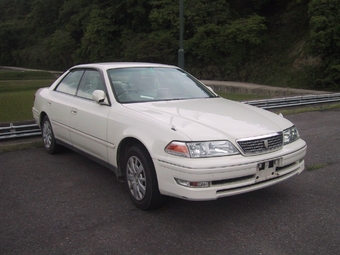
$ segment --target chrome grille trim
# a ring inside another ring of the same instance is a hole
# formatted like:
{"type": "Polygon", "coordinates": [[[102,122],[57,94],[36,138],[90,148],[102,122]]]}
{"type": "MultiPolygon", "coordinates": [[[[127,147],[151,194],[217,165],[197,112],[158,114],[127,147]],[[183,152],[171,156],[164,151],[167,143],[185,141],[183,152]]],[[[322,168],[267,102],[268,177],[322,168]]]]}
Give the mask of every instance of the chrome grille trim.
{"type": "Polygon", "coordinates": [[[282,132],[278,132],[272,134],[261,136],[256,137],[239,139],[236,141],[239,146],[244,154],[247,155],[261,154],[281,149],[283,145],[283,134],[282,132]]]}

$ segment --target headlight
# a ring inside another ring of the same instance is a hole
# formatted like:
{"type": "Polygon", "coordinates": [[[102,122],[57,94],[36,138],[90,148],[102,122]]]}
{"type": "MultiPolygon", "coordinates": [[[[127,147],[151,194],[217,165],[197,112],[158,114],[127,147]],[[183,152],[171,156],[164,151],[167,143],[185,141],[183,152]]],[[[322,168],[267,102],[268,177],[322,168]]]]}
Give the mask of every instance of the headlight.
{"type": "Polygon", "coordinates": [[[235,146],[231,142],[227,141],[216,141],[194,142],[184,142],[174,141],[170,143],[165,147],[165,152],[174,155],[178,156],[195,158],[208,157],[228,156],[231,155],[239,154],[239,152],[235,146]]]}
{"type": "Polygon", "coordinates": [[[299,133],[296,127],[295,126],[291,126],[293,127],[284,130],[283,133],[283,141],[284,145],[291,143],[299,139],[300,137],[299,133]]]}

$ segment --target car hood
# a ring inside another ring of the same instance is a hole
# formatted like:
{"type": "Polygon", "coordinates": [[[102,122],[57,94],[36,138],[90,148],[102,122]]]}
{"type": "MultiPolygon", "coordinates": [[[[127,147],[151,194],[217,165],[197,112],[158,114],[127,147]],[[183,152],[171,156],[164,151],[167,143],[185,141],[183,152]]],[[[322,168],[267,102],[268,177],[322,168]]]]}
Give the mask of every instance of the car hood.
{"type": "Polygon", "coordinates": [[[280,131],[293,125],[292,123],[274,113],[241,103],[221,98],[211,98],[207,99],[200,99],[182,100],[155,102],[140,103],[134,104],[124,104],[125,107],[145,116],[159,121],[169,126],[173,130],[181,132],[190,139],[195,141],[224,139],[235,140],[241,138],[251,137],[265,135],[280,131]]]}

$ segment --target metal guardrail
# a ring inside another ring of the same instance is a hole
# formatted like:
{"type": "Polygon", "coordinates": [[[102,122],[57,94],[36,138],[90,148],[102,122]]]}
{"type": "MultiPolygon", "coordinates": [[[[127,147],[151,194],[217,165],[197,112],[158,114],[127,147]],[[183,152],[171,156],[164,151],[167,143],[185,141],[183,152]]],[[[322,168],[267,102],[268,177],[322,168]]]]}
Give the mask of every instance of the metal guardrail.
{"type": "Polygon", "coordinates": [[[248,104],[255,106],[265,109],[285,108],[286,107],[300,106],[317,104],[328,103],[336,102],[340,102],[340,93],[333,93],[331,94],[324,94],[312,95],[298,96],[282,98],[268,99],[261,100],[247,101],[242,102],[248,104]]]}
{"type": "MultiPolygon", "coordinates": [[[[332,94],[327,94],[311,95],[290,97],[282,98],[270,99],[247,101],[242,102],[250,105],[265,109],[286,108],[286,107],[299,106],[318,104],[336,102],[340,102],[340,93],[334,93],[332,94]]],[[[41,135],[41,131],[39,127],[32,121],[28,122],[30,123],[20,124],[16,124],[10,123],[9,126],[0,127],[0,140],[7,139],[25,137],[33,136],[37,136],[41,135]]]]}
{"type": "Polygon", "coordinates": [[[26,137],[37,136],[41,135],[41,131],[37,124],[36,125],[34,121],[30,121],[30,122],[24,124],[20,123],[16,124],[11,123],[7,126],[0,126],[0,140],[6,139],[17,138],[26,137]]]}

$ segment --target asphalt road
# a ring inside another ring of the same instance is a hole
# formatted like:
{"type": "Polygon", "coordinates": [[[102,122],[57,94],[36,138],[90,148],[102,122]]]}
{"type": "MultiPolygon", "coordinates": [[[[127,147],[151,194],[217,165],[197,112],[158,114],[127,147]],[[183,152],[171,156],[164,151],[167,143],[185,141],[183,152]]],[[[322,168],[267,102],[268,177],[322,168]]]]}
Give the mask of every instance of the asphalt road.
{"type": "Polygon", "coordinates": [[[302,137],[308,142],[308,152],[306,160],[307,169],[300,175],[278,185],[254,192],[207,202],[191,202],[172,198],[167,205],[156,211],[144,212],[137,209],[132,205],[122,184],[117,181],[113,173],[101,166],[71,151],[67,151],[56,156],[47,155],[42,148],[38,148],[4,153],[0,154],[0,254],[173,254],[330,254],[340,254],[340,110],[306,113],[287,116],[297,125],[302,137]]]}

